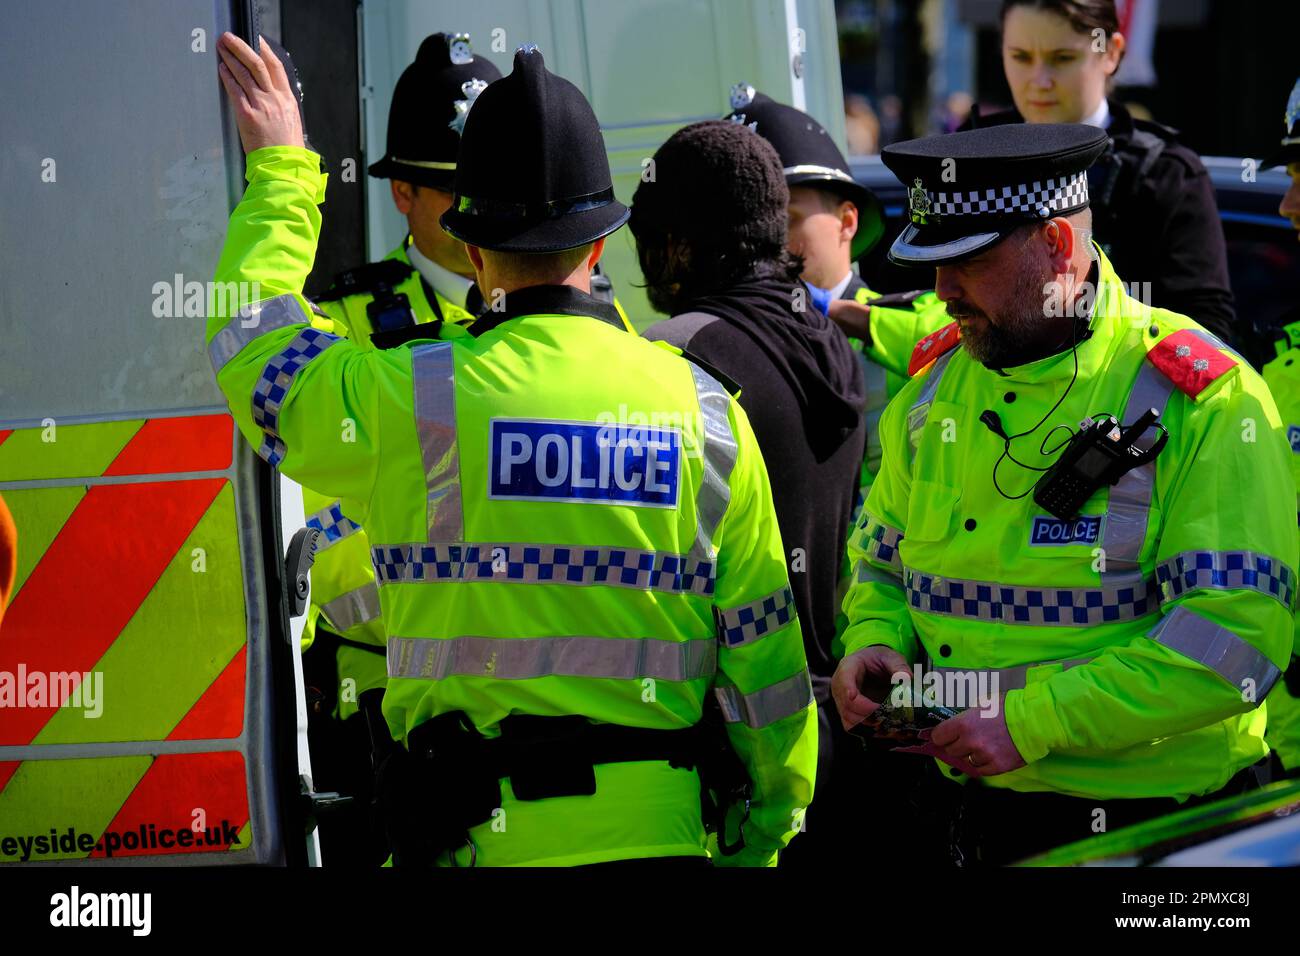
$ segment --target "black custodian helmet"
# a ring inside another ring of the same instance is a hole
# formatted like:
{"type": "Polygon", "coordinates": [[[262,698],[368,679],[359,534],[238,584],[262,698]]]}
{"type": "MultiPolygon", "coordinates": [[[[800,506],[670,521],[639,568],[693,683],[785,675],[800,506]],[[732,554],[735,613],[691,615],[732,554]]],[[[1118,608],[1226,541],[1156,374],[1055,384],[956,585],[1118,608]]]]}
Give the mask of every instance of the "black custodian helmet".
{"type": "Polygon", "coordinates": [[[384,157],[369,167],[369,175],[379,178],[391,178],[450,192],[456,168],[461,136],[468,113],[479,95],[488,85],[501,77],[500,71],[490,61],[473,57],[468,34],[437,33],[426,38],[421,44],[414,62],[404,70],[394,90],[388,118],[387,151],[384,157]]]}

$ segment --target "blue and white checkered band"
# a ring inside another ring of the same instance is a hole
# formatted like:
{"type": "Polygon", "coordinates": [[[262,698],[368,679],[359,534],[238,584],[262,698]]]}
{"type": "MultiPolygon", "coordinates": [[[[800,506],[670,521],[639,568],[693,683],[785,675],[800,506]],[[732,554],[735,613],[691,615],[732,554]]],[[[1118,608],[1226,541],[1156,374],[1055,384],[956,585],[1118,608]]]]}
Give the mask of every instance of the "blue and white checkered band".
{"type": "Polygon", "coordinates": [[[1052,214],[1082,207],[1089,201],[1086,172],[1051,179],[965,192],[937,192],[924,189],[918,180],[909,192],[909,206],[914,222],[927,218],[939,218],[963,216],[1022,215],[1039,218],[1049,218],[1052,214]]]}

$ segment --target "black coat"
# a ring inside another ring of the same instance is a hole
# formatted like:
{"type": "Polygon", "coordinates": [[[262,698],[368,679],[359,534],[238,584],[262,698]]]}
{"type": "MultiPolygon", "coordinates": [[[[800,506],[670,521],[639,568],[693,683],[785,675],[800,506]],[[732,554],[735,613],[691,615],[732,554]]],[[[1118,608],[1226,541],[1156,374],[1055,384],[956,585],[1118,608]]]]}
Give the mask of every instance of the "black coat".
{"type": "MultiPolygon", "coordinates": [[[[1150,283],[1150,305],[1187,315],[1229,343],[1234,340],[1235,312],[1230,285],[1224,236],[1209,175],[1196,153],[1177,140],[1175,131],[1160,124],[1134,119],[1121,103],[1108,99],[1111,121],[1107,130],[1112,145],[1089,171],[1090,204],[1094,214],[1094,236],[1125,284],[1150,283]]],[[[983,126],[1023,121],[1019,113],[1012,110],[980,117],[974,125],[983,126]]]]}
{"type": "Polygon", "coordinates": [[[830,680],[837,662],[831,650],[839,607],[838,584],[855,499],[865,440],[865,390],[861,366],[846,337],[835,324],[813,308],[796,312],[792,307],[792,281],[772,278],[741,282],[719,294],[694,300],[683,314],[649,327],[643,337],[669,342],[721,371],[741,387],[740,404],[748,415],[767,468],[779,527],[790,567],[790,583],[799,616],[814,693],[819,704],[828,700],[830,680]]]}

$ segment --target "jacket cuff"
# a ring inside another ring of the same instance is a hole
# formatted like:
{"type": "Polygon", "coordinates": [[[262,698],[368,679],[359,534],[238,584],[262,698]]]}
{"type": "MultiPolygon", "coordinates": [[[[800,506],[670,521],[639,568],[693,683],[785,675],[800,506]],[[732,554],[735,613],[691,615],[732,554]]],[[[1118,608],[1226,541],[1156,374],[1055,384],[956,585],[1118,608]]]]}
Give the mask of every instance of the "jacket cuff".
{"type": "Polygon", "coordinates": [[[1003,704],[1008,732],[1021,756],[1029,765],[1048,755],[1052,750],[1064,747],[1069,739],[1056,714],[1054,702],[1046,682],[1034,682],[1022,690],[1012,690],[1006,694],[1003,704]]]}
{"type": "Polygon", "coordinates": [[[328,175],[321,171],[321,157],[316,153],[303,147],[289,146],[272,146],[257,149],[247,155],[245,179],[251,184],[256,180],[272,180],[300,184],[311,196],[315,204],[323,203],[328,175]]]}
{"type": "Polygon", "coordinates": [[[914,639],[904,637],[894,625],[885,621],[878,620],[861,624],[846,631],[843,637],[844,656],[846,657],[869,646],[882,645],[895,651],[910,661],[914,658],[916,648],[914,639]]]}

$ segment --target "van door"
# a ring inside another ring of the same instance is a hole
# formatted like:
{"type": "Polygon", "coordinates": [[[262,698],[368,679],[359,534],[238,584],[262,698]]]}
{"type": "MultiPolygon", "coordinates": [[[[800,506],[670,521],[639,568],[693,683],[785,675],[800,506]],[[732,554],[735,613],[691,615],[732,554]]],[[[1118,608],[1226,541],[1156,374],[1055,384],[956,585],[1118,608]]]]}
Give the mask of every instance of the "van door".
{"type": "Polygon", "coordinates": [[[223,30],[249,31],[243,4],[199,0],[139,0],[127,5],[48,0],[9,18],[0,40],[0,84],[6,91],[6,148],[0,155],[0,243],[0,488],[18,527],[18,587],[0,633],[0,838],[0,862],[151,860],[172,863],[291,863],[305,861],[292,650],[283,595],[276,478],[235,431],[202,346],[204,320],[215,291],[210,285],[230,210],[242,192],[243,155],[216,76],[215,41],[223,30]]]}

